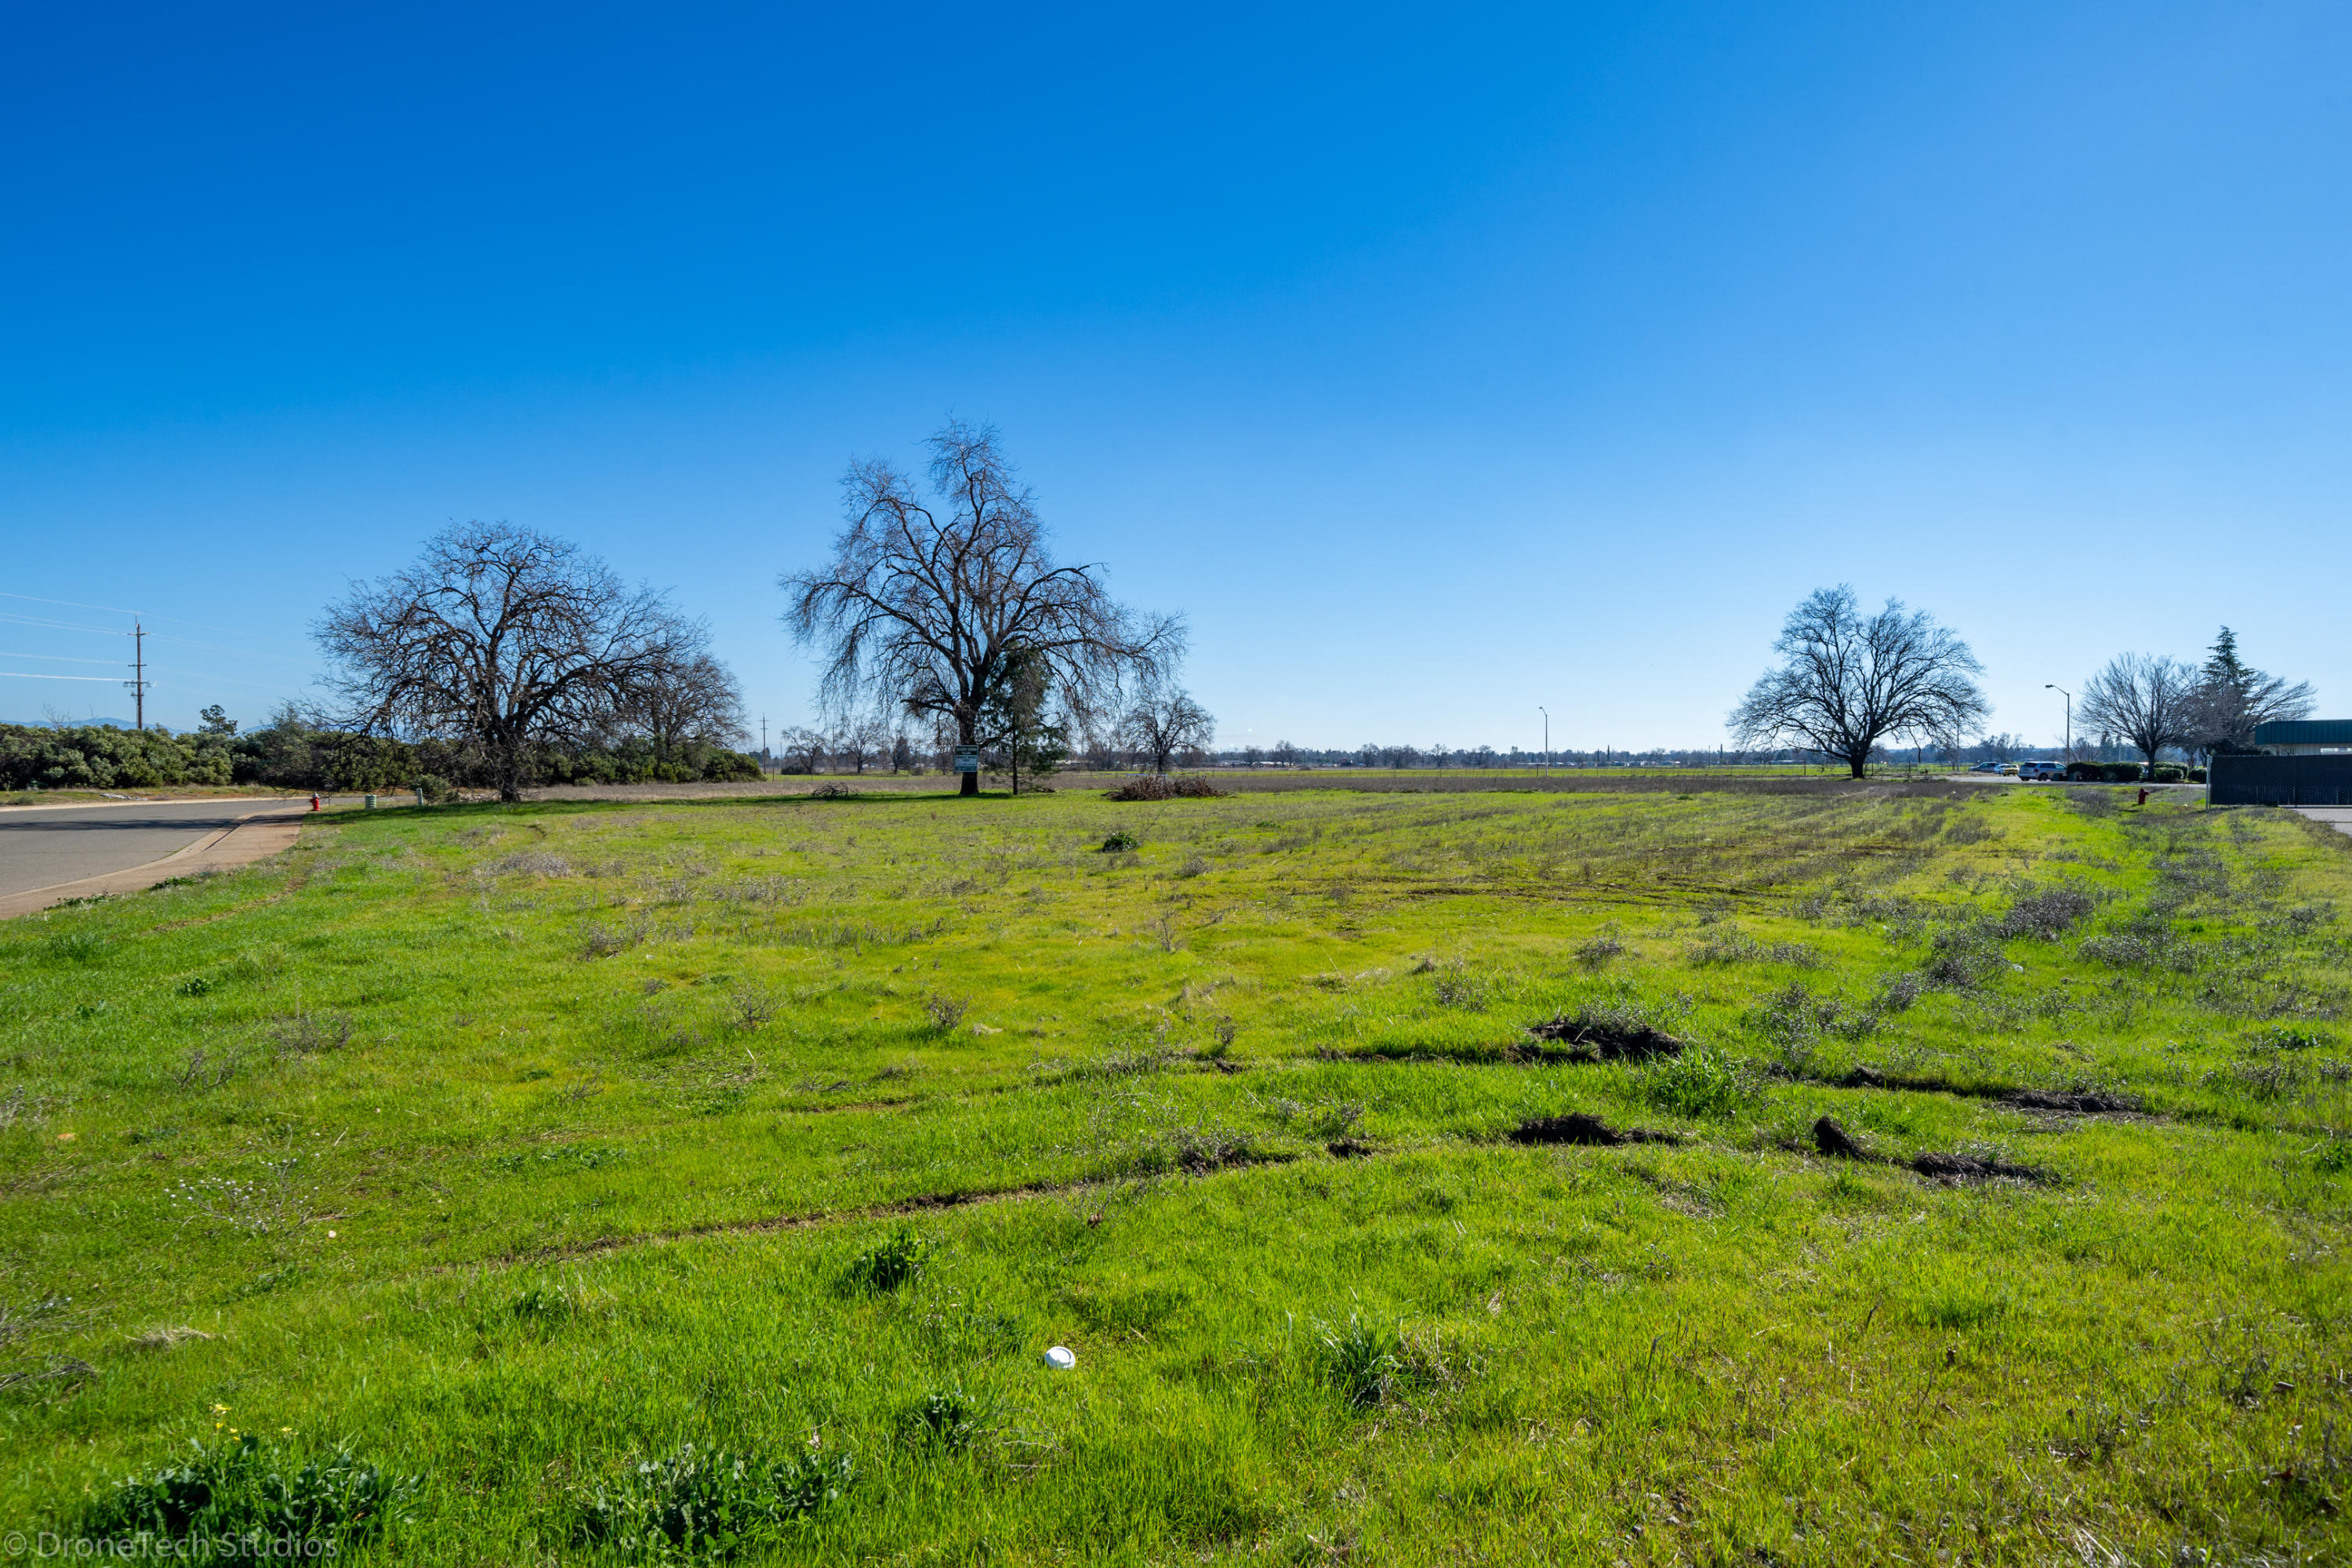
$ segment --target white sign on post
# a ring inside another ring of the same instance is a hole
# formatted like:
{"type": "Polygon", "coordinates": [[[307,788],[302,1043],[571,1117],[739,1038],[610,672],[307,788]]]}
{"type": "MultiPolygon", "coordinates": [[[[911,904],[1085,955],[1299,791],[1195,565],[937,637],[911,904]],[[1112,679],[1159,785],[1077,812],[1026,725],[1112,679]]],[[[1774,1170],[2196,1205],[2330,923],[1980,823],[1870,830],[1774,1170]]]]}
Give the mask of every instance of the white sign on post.
{"type": "Polygon", "coordinates": [[[959,773],[977,773],[981,771],[980,763],[980,749],[976,746],[960,746],[954,747],[953,771],[959,773]]]}

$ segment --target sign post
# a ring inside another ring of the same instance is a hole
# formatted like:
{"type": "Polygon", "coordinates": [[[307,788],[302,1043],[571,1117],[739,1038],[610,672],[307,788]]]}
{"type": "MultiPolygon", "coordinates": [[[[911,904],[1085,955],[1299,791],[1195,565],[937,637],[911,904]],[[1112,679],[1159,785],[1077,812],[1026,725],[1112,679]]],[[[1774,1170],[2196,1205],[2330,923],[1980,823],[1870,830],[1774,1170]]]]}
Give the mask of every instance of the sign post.
{"type": "Polygon", "coordinates": [[[960,774],[977,774],[980,771],[980,747],[959,745],[954,748],[953,758],[953,771],[960,774]]]}

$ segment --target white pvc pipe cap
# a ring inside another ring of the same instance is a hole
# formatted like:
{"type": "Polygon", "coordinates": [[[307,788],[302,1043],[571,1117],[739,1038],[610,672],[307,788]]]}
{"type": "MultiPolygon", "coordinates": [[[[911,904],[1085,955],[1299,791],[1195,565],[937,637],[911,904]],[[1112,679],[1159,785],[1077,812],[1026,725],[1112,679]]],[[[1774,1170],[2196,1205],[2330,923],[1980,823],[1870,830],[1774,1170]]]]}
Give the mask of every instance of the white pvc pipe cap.
{"type": "Polygon", "coordinates": [[[1045,1351],[1044,1358],[1046,1364],[1055,1370],[1066,1371],[1074,1369],[1076,1364],[1076,1354],[1066,1347],[1056,1345],[1045,1351]]]}

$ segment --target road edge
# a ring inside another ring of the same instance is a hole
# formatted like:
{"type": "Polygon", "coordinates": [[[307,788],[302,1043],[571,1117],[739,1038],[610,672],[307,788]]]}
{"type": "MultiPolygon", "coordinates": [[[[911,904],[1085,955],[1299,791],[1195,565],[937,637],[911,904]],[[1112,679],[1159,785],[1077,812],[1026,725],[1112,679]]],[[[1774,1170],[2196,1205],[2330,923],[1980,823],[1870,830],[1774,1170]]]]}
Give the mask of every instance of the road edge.
{"type": "Polygon", "coordinates": [[[68,900],[97,897],[143,890],[175,877],[234,868],[290,849],[299,836],[303,816],[289,812],[254,813],[165,857],[134,867],[86,879],[0,897],[0,921],[45,911],[68,900]]]}

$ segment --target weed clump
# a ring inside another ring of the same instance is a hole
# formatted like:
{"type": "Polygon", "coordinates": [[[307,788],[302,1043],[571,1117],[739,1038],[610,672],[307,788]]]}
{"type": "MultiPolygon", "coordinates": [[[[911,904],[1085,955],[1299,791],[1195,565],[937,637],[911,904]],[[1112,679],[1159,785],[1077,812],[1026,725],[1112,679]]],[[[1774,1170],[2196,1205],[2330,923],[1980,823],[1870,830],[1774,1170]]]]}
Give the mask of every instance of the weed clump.
{"type": "Polygon", "coordinates": [[[918,1445],[936,1452],[954,1453],[962,1451],[987,1436],[993,1407],[966,1393],[959,1384],[929,1393],[908,1414],[907,1425],[918,1445]]]}
{"type": "Polygon", "coordinates": [[[1574,956],[1580,966],[1590,971],[1601,969],[1612,962],[1625,955],[1631,949],[1621,938],[1614,922],[1578,945],[1574,951],[1574,956]]]}
{"type": "Polygon", "coordinates": [[[901,1226],[881,1241],[854,1256],[845,1272],[845,1281],[850,1288],[876,1294],[890,1294],[903,1287],[919,1281],[927,1270],[931,1246],[908,1226],[901,1226]]]}
{"type": "Polygon", "coordinates": [[[2095,911],[2097,901],[2090,893],[2078,888],[2063,886],[2024,892],[2015,898],[1995,929],[2001,939],[2027,937],[2052,942],[2063,937],[2095,911]]]}
{"type": "Polygon", "coordinates": [[[1098,847],[1098,852],[1106,854],[1122,854],[1133,852],[1139,847],[1140,841],[1136,836],[1121,828],[1106,837],[1098,847]]]}
{"type": "Polygon", "coordinates": [[[1344,1329],[1318,1323],[1318,1370],[1324,1382],[1339,1392],[1353,1410],[1368,1411],[1432,1381],[1427,1358],[1418,1352],[1398,1327],[1367,1322],[1352,1311],[1344,1329]]]}
{"type": "Polygon", "coordinates": [[[573,1532],[576,1543],[643,1558],[723,1559],[783,1540],[786,1531],[839,1499],[855,1479],[850,1456],[804,1452],[777,1463],[719,1449],[701,1454],[689,1442],[667,1458],[643,1462],[616,1487],[593,1489],[582,1500],[573,1532]]]}
{"type": "Polygon", "coordinates": [[[1653,1059],[1642,1075],[1638,1086],[1643,1097],[1658,1109],[1695,1119],[1727,1120],[1735,1117],[1756,1099],[1759,1091],[1743,1065],[1716,1051],[1700,1049],[1653,1059]]]}
{"type": "Polygon", "coordinates": [[[299,1458],[248,1434],[209,1447],[194,1443],[193,1457],[146,1475],[122,1479],[85,1508],[79,1522],[80,1535],[100,1540],[198,1538],[212,1545],[226,1537],[236,1546],[236,1555],[300,1559],[360,1544],[378,1535],[388,1522],[405,1521],[407,1509],[423,1489],[423,1476],[391,1473],[339,1447],[299,1458]]]}
{"type": "Polygon", "coordinates": [[[966,1015],[970,1005],[969,999],[933,992],[925,998],[924,1009],[933,1029],[943,1034],[951,1032],[959,1026],[966,1015]]]}
{"type": "Polygon", "coordinates": [[[1948,927],[1937,932],[1921,972],[1930,984],[1958,990],[1979,988],[2008,964],[1992,936],[1982,926],[1969,924],[1948,927]]]}

